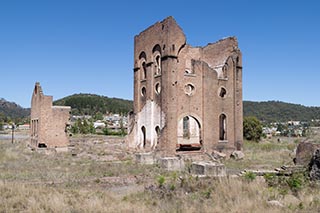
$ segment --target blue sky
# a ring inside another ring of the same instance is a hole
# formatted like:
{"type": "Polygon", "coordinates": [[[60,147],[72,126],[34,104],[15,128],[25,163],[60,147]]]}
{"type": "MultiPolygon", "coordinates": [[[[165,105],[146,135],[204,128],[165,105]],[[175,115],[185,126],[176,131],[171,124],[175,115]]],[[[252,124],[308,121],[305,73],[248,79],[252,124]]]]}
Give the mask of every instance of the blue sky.
{"type": "Polygon", "coordinates": [[[76,93],[91,93],[113,97],[132,99],[133,95],[133,37],[149,26],[169,16],[173,16],[184,31],[189,45],[202,46],[228,36],[236,36],[243,55],[243,90],[244,100],[262,101],[269,100],[277,100],[311,106],[320,106],[320,70],[319,66],[320,34],[320,1],[292,1],[278,0],[260,1],[238,0],[218,1],[214,0],[180,1],[167,0],[157,1],[129,1],[119,0],[115,1],[91,0],[0,0],[0,97],[17,103],[25,107],[30,107],[31,96],[35,82],[40,81],[45,94],[52,95],[57,99],[76,93]]]}

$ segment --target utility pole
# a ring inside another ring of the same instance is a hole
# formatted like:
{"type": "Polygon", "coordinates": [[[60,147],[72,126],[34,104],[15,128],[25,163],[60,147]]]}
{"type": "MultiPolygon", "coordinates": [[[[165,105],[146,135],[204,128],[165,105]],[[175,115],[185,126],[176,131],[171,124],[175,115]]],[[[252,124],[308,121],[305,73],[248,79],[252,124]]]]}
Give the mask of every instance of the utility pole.
{"type": "Polygon", "coordinates": [[[12,145],[14,141],[14,134],[15,126],[16,125],[12,124],[12,145]]]}

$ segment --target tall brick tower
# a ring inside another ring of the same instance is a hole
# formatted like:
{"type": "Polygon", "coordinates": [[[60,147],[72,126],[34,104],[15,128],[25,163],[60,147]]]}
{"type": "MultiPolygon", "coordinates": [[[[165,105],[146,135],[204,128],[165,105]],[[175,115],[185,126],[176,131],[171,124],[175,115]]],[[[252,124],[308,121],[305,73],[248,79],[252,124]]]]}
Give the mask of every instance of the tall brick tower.
{"type": "Polygon", "coordinates": [[[130,115],[129,142],[129,147],[148,151],[156,150],[165,155],[173,155],[191,150],[199,150],[205,152],[216,150],[228,153],[242,148],[243,139],[242,126],[243,119],[242,104],[242,64],[241,53],[238,47],[237,39],[233,37],[226,38],[210,44],[204,47],[192,47],[186,43],[186,38],[182,30],[177,24],[173,17],[169,17],[164,20],[153,25],[136,36],[134,42],[134,112],[130,115]]]}

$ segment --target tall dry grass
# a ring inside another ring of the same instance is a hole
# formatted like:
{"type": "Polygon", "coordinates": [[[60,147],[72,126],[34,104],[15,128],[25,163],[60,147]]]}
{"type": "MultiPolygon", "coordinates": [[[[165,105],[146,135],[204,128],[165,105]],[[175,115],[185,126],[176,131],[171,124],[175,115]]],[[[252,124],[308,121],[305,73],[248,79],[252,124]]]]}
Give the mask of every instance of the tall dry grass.
{"type": "Polygon", "coordinates": [[[248,141],[244,141],[244,150],[245,158],[240,161],[234,161],[230,160],[224,162],[228,168],[237,169],[271,169],[271,170],[284,165],[293,165],[293,159],[295,156],[294,150],[297,145],[297,143],[289,139],[281,138],[281,141],[279,143],[276,139],[268,140],[262,140],[260,143],[248,141]]]}
{"type": "MultiPolygon", "coordinates": [[[[287,187],[269,186],[262,176],[250,179],[229,177],[220,179],[210,178],[198,178],[190,175],[187,171],[181,172],[168,172],[164,171],[156,165],[152,166],[145,166],[134,163],[130,154],[124,156],[125,161],[104,161],[96,160],[94,156],[102,155],[107,157],[113,154],[110,150],[102,153],[102,148],[95,144],[86,141],[76,145],[78,150],[83,150],[81,155],[74,156],[69,153],[63,153],[48,155],[41,153],[33,152],[26,148],[25,141],[19,141],[12,145],[10,141],[0,141],[0,212],[241,212],[320,212],[320,186],[315,184],[311,185],[304,185],[295,191],[287,187]],[[281,203],[283,207],[267,204],[273,200],[281,203]]],[[[289,141],[264,141],[260,143],[253,143],[245,142],[245,159],[241,161],[225,161],[226,165],[233,169],[254,168],[263,168],[272,169],[291,161],[291,154],[295,145],[289,141]]],[[[103,138],[99,138],[102,144],[104,144],[103,138]]],[[[281,183],[287,184],[284,179],[281,183]]]]}
{"type": "Polygon", "coordinates": [[[319,212],[320,208],[320,189],[309,187],[302,189],[297,193],[290,191],[284,192],[274,187],[269,187],[262,176],[251,181],[241,178],[229,178],[215,179],[211,178],[199,179],[189,176],[185,176],[185,182],[181,186],[181,180],[174,182],[170,181],[170,177],[167,177],[168,181],[164,184],[160,186],[155,184],[148,188],[142,193],[133,194],[125,199],[133,204],[142,203],[155,211],[164,212],[243,212],[319,212]],[[270,201],[274,201],[278,202],[280,206],[271,205],[270,201]]]}
{"type": "Polygon", "coordinates": [[[2,181],[0,183],[0,212],[149,212],[148,207],[138,204],[134,204],[126,202],[123,202],[119,199],[114,198],[111,193],[104,190],[98,190],[94,189],[90,190],[81,188],[67,189],[62,187],[41,185],[35,185],[11,183],[6,183],[2,181]]]}

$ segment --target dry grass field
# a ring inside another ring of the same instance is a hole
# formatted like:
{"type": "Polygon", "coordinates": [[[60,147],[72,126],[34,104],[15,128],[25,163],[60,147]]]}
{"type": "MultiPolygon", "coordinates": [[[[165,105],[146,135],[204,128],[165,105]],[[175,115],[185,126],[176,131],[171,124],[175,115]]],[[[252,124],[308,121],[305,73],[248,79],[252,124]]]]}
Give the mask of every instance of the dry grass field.
{"type": "MultiPolygon", "coordinates": [[[[272,176],[258,177],[248,172],[242,177],[229,176],[224,178],[201,178],[190,175],[187,168],[182,172],[166,172],[157,165],[140,165],[135,163],[133,153],[126,150],[123,138],[117,137],[95,136],[76,136],[71,139],[73,148],[70,152],[60,153],[49,151],[35,152],[26,147],[27,138],[19,137],[13,145],[8,137],[0,139],[0,212],[320,212],[320,186],[315,183],[309,183],[301,172],[291,177],[276,177],[272,176]]],[[[292,165],[293,152],[298,142],[296,139],[281,138],[280,143],[277,138],[257,143],[245,142],[244,150],[246,157],[240,161],[229,160],[223,161],[232,175],[244,169],[272,169],[284,165],[292,165]]]]}

